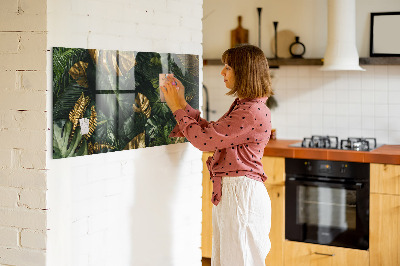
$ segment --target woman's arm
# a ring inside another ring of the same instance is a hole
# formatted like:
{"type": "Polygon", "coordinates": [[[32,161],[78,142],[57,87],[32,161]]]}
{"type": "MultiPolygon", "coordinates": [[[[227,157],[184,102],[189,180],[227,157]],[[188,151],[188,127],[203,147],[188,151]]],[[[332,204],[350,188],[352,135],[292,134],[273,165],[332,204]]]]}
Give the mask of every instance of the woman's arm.
{"type": "MultiPolygon", "coordinates": [[[[165,84],[165,86],[160,88],[163,91],[167,104],[173,113],[175,111],[178,109],[184,109],[185,113],[194,119],[203,127],[208,126],[209,122],[206,120],[200,117],[200,111],[193,108],[186,102],[184,93],[185,89],[183,85],[179,80],[174,77],[167,77],[167,81],[165,84]]],[[[170,137],[185,137],[180,131],[178,123],[171,132],[170,137]]]]}
{"type": "Polygon", "coordinates": [[[180,131],[195,147],[203,151],[209,151],[217,149],[222,149],[232,147],[250,142],[257,142],[259,137],[258,138],[259,127],[265,127],[268,125],[257,124],[257,120],[255,120],[254,115],[248,110],[240,109],[234,110],[227,116],[222,118],[217,122],[209,123],[208,126],[203,127],[194,119],[186,114],[183,110],[179,109],[174,112],[174,116],[178,122],[180,131]]]}

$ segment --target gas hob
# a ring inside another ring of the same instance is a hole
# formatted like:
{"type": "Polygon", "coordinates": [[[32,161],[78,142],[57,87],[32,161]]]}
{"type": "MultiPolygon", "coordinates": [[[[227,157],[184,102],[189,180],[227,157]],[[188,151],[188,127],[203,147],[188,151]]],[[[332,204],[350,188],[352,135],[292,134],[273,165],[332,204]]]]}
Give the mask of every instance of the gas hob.
{"type": "Polygon", "coordinates": [[[377,147],[382,146],[377,144],[376,138],[352,137],[345,139],[338,140],[340,139],[336,136],[326,136],[312,135],[314,136],[304,138],[303,141],[289,145],[289,146],[294,147],[310,148],[333,149],[343,150],[366,151],[370,151],[377,148],[377,147]]]}

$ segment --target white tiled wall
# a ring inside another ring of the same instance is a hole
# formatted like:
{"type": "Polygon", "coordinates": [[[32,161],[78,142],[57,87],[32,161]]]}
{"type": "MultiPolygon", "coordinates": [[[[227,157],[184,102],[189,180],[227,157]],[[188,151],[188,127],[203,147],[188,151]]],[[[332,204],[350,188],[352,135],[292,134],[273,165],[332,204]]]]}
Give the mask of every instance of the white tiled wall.
{"type": "MultiPolygon", "coordinates": [[[[282,66],[278,69],[270,69],[273,76],[273,86],[279,107],[271,111],[273,128],[277,128],[277,137],[283,139],[299,139],[313,135],[334,135],[340,138],[355,137],[376,137],[378,142],[382,144],[400,144],[400,66],[376,65],[364,65],[366,71],[362,72],[341,71],[335,72],[326,72],[320,71],[318,66],[282,66]]],[[[232,101],[232,98],[225,96],[226,90],[219,72],[222,66],[205,66],[204,71],[204,83],[210,90],[210,109],[218,112],[211,115],[212,120],[218,119],[227,109],[232,101]]]]}

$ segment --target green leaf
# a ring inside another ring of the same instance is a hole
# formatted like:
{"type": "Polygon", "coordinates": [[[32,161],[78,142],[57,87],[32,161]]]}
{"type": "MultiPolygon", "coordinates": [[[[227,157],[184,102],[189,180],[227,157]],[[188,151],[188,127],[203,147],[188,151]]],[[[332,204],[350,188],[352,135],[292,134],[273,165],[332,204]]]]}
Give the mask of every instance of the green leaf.
{"type": "Polygon", "coordinates": [[[76,128],[73,138],[69,141],[72,130],[72,124],[70,121],[60,120],[53,123],[53,159],[72,157],[87,154],[87,145],[86,141],[83,141],[79,150],[79,151],[76,150],[80,143],[81,143],[82,137],[80,130],[80,127],[76,128]]]}

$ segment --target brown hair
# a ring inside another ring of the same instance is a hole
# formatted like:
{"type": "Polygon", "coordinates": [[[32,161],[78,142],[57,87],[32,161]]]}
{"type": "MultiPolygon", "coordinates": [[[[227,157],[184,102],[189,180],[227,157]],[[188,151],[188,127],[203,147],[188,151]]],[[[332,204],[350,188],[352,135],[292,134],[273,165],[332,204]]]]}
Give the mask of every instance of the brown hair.
{"type": "Polygon", "coordinates": [[[255,46],[251,45],[240,45],[240,46],[226,50],[222,56],[222,62],[233,69],[235,77],[235,81],[234,88],[229,91],[226,95],[233,95],[240,98],[251,98],[268,97],[274,94],[271,87],[271,80],[269,70],[268,62],[262,50],[255,46]]]}

